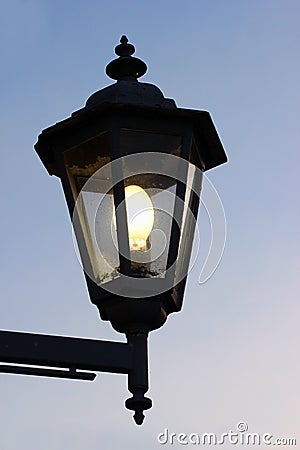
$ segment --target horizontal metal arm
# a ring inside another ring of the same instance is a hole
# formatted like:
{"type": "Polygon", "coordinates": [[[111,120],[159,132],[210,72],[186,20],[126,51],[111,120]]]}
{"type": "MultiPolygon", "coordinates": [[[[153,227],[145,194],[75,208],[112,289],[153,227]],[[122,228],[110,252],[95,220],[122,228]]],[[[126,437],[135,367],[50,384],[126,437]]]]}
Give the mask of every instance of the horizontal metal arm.
{"type": "Polygon", "coordinates": [[[97,375],[92,372],[86,372],[74,370],[65,370],[44,368],[30,367],[26,366],[12,365],[8,365],[0,364],[0,373],[4,373],[22,375],[40,376],[56,378],[65,378],[70,379],[90,381],[94,381],[97,375]]]}
{"type": "Polygon", "coordinates": [[[10,366],[0,366],[0,372],[3,367],[2,372],[17,373],[47,376],[55,376],[67,378],[80,379],[94,379],[96,374],[77,372],[77,369],[92,371],[118,373],[128,374],[131,369],[132,361],[132,347],[126,343],[58,336],[7,331],[0,331],[0,362],[71,369],[68,371],[10,366]]]}

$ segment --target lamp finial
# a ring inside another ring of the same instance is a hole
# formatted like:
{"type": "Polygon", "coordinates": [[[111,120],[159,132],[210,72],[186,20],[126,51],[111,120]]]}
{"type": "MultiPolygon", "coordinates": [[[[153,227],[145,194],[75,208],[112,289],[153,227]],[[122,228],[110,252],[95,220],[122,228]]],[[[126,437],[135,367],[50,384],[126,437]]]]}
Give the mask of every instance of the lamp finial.
{"type": "Polygon", "coordinates": [[[133,81],[145,74],[147,70],[147,66],[143,61],[138,58],[132,56],[135,52],[135,48],[133,44],[128,43],[128,38],[124,34],[120,39],[120,43],[115,48],[115,52],[119,57],[108,64],[106,68],[106,73],[109,77],[118,81],[122,79],[125,80],[129,80],[133,81]]]}

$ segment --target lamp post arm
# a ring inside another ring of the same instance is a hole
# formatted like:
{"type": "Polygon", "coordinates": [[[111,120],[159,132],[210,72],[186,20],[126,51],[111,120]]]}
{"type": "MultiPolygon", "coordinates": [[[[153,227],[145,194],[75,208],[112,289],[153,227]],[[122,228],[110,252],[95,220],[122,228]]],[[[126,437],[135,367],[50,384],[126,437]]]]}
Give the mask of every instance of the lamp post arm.
{"type": "Polygon", "coordinates": [[[147,341],[148,333],[144,331],[139,331],[127,334],[127,343],[60,336],[28,333],[0,330],[0,373],[5,373],[75,379],[88,380],[93,381],[97,375],[91,371],[101,372],[120,373],[128,375],[128,387],[133,396],[125,401],[125,406],[129,409],[135,411],[134,419],[138,426],[142,424],[144,417],[143,411],[152,407],[152,401],[144,395],[148,389],[148,345],[147,341]]]}
{"type": "Polygon", "coordinates": [[[70,371],[66,371],[40,368],[32,368],[9,365],[0,365],[0,372],[9,373],[16,373],[34,375],[84,379],[94,379],[96,375],[82,372],[77,372],[77,369],[92,371],[128,374],[131,369],[132,363],[132,346],[126,343],[59,336],[27,333],[8,331],[0,331],[0,362],[5,363],[64,368],[70,371]]]}

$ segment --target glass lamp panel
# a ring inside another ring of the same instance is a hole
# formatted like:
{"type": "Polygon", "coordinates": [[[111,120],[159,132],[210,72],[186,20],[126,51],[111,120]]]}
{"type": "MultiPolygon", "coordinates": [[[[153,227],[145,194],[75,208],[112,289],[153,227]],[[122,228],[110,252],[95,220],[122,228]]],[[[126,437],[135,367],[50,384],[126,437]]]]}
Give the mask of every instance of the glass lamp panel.
{"type": "Polygon", "coordinates": [[[119,259],[118,250],[112,222],[114,207],[112,188],[112,177],[110,164],[108,132],[104,132],[85,142],[64,152],[64,161],[73,196],[76,203],[73,216],[73,224],[81,260],[85,272],[98,286],[118,277],[119,259]]]}
{"type": "Polygon", "coordinates": [[[73,218],[73,223],[82,263],[86,273],[97,285],[101,285],[111,281],[119,276],[120,265],[119,258],[119,253],[116,232],[114,201],[113,192],[111,188],[112,182],[110,166],[105,169],[105,177],[101,176],[103,171],[97,172],[88,180],[79,194],[77,200],[73,218]]]}
{"type": "Polygon", "coordinates": [[[81,229],[77,232],[75,223],[75,229],[78,246],[80,250],[82,264],[87,275],[98,285],[104,284],[118,277],[119,265],[119,256],[114,228],[112,225],[112,219],[114,212],[114,203],[112,193],[103,194],[97,190],[93,190],[93,185],[85,187],[79,194],[76,205],[77,223],[81,229]],[[77,239],[82,229],[81,239],[77,239]],[[85,247],[87,252],[83,253],[85,247]]]}
{"type": "Polygon", "coordinates": [[[109,152],[108,132],[104,132],[84,142],[64,152],[64,161],[70,185],[73,193],[74,199],[76,202],[77,197],[87,180],[98,170],[110,161],[109,152]]]}
{"type": "Polygon", "coordinates": [[[175,204],[177,180],[177,175],[179,171],[179,158],[173,158],[169,155],[180,156],[182,144],[182,137],[178,135],[154,133],[122,129],[121,134],[121,148],[123,157],[123,169],[130,253],[132,275],[136,277],[153,278],[165,278],[166,273],[173,214],[175,204]]]}
{"type": "Polygon", "coordinates": [[[125,178],[125,194],[131,265],[132,276],[141,277],[151,277],[164,278],[166,270],[172,221],[173,212],[175,200],[176,184],[176,180],[161,175],[157,177],[152,174],[144,174],[139,177],[137,176],[125,178]]]}
{"type": "Polygon", "coordinates": [[[175,285],[181,282],[187,276],[192,254],[192,249],[195,231],[201,188],[203,173],[197,167],[199,167],[198,154],[195,144],[193,142],[190,157],[190,161],[188,169],[183,213],[178,255],[175,272],[175,285]]]}

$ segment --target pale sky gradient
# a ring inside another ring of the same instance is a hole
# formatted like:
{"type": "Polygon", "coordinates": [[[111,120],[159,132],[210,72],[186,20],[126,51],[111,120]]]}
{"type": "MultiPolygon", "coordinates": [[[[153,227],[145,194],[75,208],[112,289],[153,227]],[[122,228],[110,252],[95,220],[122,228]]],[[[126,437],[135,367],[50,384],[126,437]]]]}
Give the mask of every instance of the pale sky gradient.
{"type": "MultiPolygon", "coordinates": [[[[218,0],[114,1],[2,0],[0,4],[1,88],[2,119],[0,125],[2,194],[1,201],[1,329],[117,340],[124,340],[105,322],[100,322],[96,308],[89,301],[83,276],[73,248],[71,227],[59,180],[48,175],[32,148],[40,131],[82,107],[91,93],[109,84],[103,68],[114,56],[113,49],[122,34],[126,34],[136,47],[136,55],[148,63],[148,73],[141,79],[158,85],[167,97],[174,98],[180,107],[210,110],[230,162],[207,174],[219,192],[225,209],[228,227],[226,249],[218,270],[206,284],[199,286],[201,254],[189,277],[183,311],[169,317],[167,324],[150,336],[150,395],[155,406],[147,413],[143,428],[135,426],[130,413],[123,405],[128,396],[126,376],[101,373],[93,383],[0,374],[0,449],[7,450],[160,449],[156,436],[167,427],[172,432],[222,433],[235,428],[238,421],[246,421],[251,432],[270,433],[277,437],[296,437],[300,446],[299,280],[300,214],[299,208],[300,30],[300,3],[296,0],[218,0]]],[[[202,210],[199,219],[203,224],[203,253],[209,234],[207,218],[202,210]]],[[[178,444],[164,448],[183,448],[178,444]]]]}

